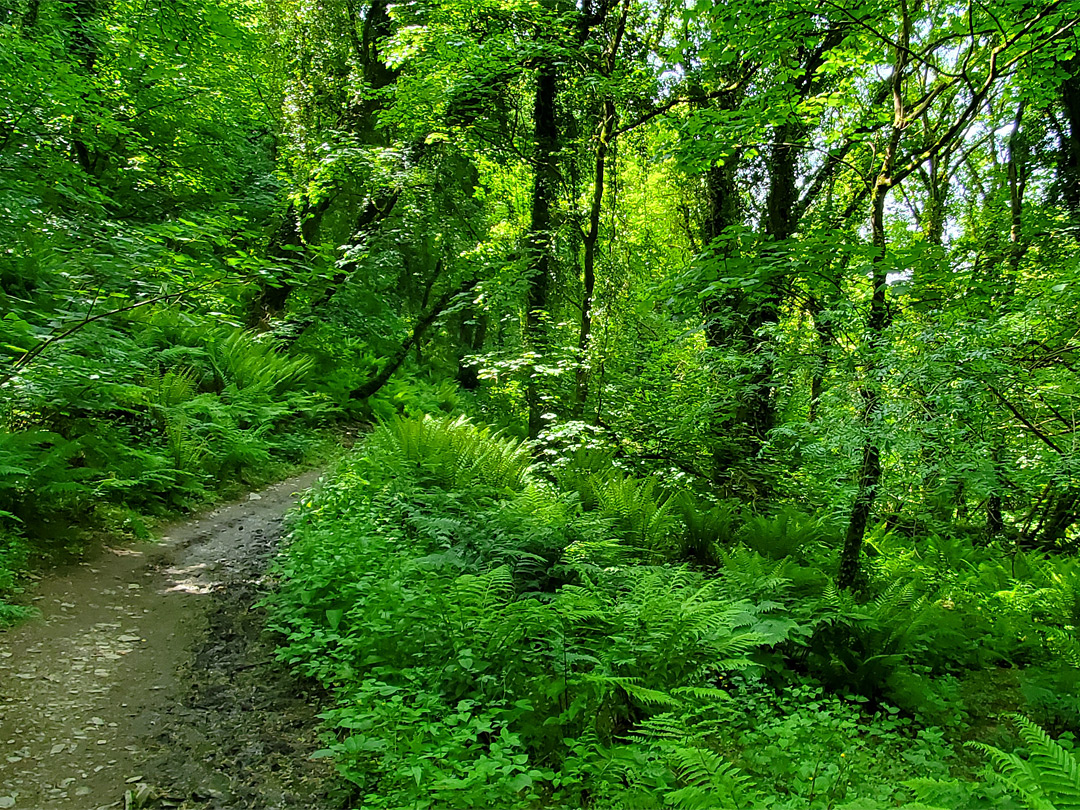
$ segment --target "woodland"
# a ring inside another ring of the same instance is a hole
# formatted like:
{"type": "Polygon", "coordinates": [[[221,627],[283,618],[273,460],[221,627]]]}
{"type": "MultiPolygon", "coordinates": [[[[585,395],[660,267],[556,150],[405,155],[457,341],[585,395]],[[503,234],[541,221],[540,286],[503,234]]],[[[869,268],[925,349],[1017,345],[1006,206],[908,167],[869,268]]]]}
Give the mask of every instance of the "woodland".
{"type": "Polygon", "coordinates": [[[338,460],[297,511],[264,605],[283,660],[324,686],[325,744],[359,808],[1036,808],[1080,807],[1080,273],[1080,0],[418,0],[5,0],[0,10],[0,620],[27,616],[27,575],[106,536],[147,537],[154,520],[257,486],[330,454],[338,460]],[[359,425],[364,435],[349,451],[336,448],[359,425]]]}

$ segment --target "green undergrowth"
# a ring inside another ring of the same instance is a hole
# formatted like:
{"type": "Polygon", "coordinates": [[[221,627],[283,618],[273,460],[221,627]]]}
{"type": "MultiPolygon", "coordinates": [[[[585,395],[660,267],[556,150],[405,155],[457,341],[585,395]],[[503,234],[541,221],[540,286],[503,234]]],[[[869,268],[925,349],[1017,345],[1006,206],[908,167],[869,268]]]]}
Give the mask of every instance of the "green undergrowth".
{"type": "Polygon", "coordinates": [[[22,594],[20,575],[26,568],[30,552],[27,544],[22,538],[0,530],[0,628],[10,625],[30,615],[32,611],[30,608],[17,604],[12,604],[8,601],[22,594]]]}
{"type": "Polygon", "coordinates": [[[56,511],[75,513],[97,503],[121,504],[149,513],[187,508],[228,483],[258,484],[276,464],[300,462],[312,442],[306,436],[327,422],[328,402],[308,385],[311,362],[280,353],[277,346],[237,327],[217,325],[184,313],[165,311],[79,334],[79,345],[65,347],[52,362],[28,366],[5,391],[0,438],[0,508],[27,524],[56,511]]]}
{"type": "MultiPolygon", "coordinates": [[[[24,368],[0,389],[0,599],[18,601],[20,572],[77,556],[104,537],[146,539],[155,523],[278,480],[331,454],[338,443],[340,412],[312,378],[312,361],[287,353],[279,342],[235,325],[178,310],[163,309],[150,314],[140,310],[89,325],[24,368]]],[[[18,609],[4,607],[0,620],[18,614],[18,609]]]]}
{"type": "Polygon", "coordinates": [[[1042,558],[1000,561],[992,549],[962,548],[936,537],[902,551],[882,529],[875,537],[869,590],[857,598],[834,587],[836,543],[829,522],[791,509],[760,517],[620,471],[604,453],[582,453],[556,464],[536,464],[529,448],[459,417],[394,419],[385,422],[295,514],[292,539],[277,569],[281,585],[270,600],[272,627],[282,635],[281,658],[332,690],[325,751],[356,788],[356,808],[867,808],[888,807],[1005,808],[1025,806],[1014,782],[991,777],[981,757],[961,743],[974,736],[1012,752],[1018,741],[1008,721],[975,730],[975,717],[1019,706],[985,707],[969,687],[971,673],[1020,672],[1013,692],[1026,710],[1062,731],[1076,707],[1038,703],[1038,682],[1060,697],[1075,642],[1071,615],[1076,566],[1042,558]],[[1024,581],[1003,576],[1001,566],[1026,566],[1024,581]]]}

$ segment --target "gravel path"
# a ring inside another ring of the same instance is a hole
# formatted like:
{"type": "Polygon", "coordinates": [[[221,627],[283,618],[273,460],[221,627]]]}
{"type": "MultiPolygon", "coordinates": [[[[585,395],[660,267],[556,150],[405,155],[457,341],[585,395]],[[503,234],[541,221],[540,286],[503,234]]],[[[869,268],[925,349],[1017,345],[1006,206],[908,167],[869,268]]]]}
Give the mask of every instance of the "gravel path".
{"type": "Polygon", "coordinates": [[[325,761],[308,758],[318,745],[317,695],[273,661],[273,643],[264,636],[261,610],[254,606],[263,593],[263,575],[280,538],[283,515],[318,477],[313,471],[166,531],[160,544],[107,548],[98,558],[43,580],[35,602],[43,615],[0,636],[0,808],[76,810],[163,808],[331,810],[342,805],[341,789],[325,761]]]}

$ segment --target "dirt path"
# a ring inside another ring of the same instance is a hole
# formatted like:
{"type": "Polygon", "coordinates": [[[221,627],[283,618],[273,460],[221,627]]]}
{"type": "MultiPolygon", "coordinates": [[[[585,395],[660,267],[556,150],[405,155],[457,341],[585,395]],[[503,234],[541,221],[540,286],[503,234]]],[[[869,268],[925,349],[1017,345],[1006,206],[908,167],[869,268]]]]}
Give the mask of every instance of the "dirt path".
{"type": "Polygon", "coordinates": [[[263,637],[261,613],[254,605],[262,593],[261,579],[281,533],[282,517],[301,491],[314,483],[318,473],[308,473],[167,531],[161,544],[107,549],[99,558],[43,581],[36,599],[43,616],[0,636],[0,808],[43,810],[96,810],[100,808],[301,808],[319,810],[338,807],[335,781],[324,761],[308,759],[316,745],[315,697],[272,660],[272,644],[263,637]]]}

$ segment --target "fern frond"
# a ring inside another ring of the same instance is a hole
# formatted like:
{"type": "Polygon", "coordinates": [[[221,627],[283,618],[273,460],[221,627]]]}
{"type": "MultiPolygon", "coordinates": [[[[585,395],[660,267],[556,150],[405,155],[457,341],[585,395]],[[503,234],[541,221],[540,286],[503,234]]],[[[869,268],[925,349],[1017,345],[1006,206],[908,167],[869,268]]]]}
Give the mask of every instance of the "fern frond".
{"type": "Polygon", "coordinates": [[[687,738],[689,733],[682,716],[671,712],[665,712],[648,718],[640,722],[629,734],[630,738],[643,742],[672,741],[683,740],[687,738]]]}
{"type": "Polygon", "coordinates": [[[532,459],[527,447],[523,443],[503,437],[489,428],[475,426],[464,416],[435,418],[429,415],[416,420],[395,416],[379,425],[368,441],[368,454],[396,465],[404,463],[419,466],[434,474],[441,485],[462,490],[475,483],[502,489],[520,491],[531,481],[532,459]]]}
{"type": "MultiPolygon", "coordinates": [[[[732,700],[732,696],[726,691],[719,689],[704,687],[680,687],[672,690],[672,695],[676,697],[692,699],[696,701],[727,702],[732,700]]],[[[720,666],[721,669],[732,668],[720,666]]],[[[721,665],[730,662],[720,662],[721,665]]],[[[746,661],[747,666],[751,663],[746,661]]]]}
{"type": "Polygon", "coordinates": [[[668,794],[665,798],[680,810],[726,810],[743,807],[742,796],[749,784],[749,778],[733,765],[714,752],[698,746],[683,746],[675,749],[671,754],[675,772],[685,786],[668,794]]]}
{"type": "Polygon", "coordinates": [[[969,746],[981,751],[990,758],[1004,783],[1019,794],[1033,810],[1080,810],[1080,763],[1075,756],[1054,740],[1040,726],[1019,714],[1010,716],[1018,725],[1021,736],[1029,751],[1027,760],[984,743],[970,742],[969,746]]]}
{"type": "Polygon", "coordinates": [[[512,573],[509,566],[503,565],[484,574],[478,575],[464,574],[454,579],[453,594],[458,608],[464,611],[481,612],[506,605],[514,596],[514,587],[512,573]]]}
{"type": "Polygon", "coordinates": [[[608,685],[615,686],[622,690],[625,694],[648,706],[671,706],[678,705],[680,701],[666,692],[642,686],[639,678],[624,677],[598,674],[591,674],[585,677],[586,681],[608,685]]]}
{"type": "Polygon", "coordinates": [[[1022,715],[1012,715],[1020,728],[1021,735],[1030,751],[1028,761],[1039,778],[1040,787],[1046,792],[1054,803],[1065,809],[1080,808],[1080,763],[1075,756],[1050,737],[1041,727],[1022,715]]]}

